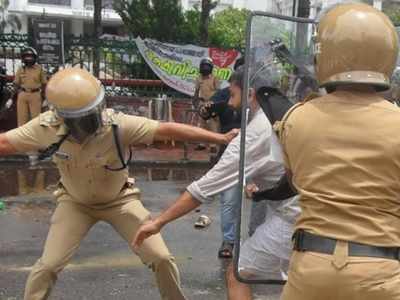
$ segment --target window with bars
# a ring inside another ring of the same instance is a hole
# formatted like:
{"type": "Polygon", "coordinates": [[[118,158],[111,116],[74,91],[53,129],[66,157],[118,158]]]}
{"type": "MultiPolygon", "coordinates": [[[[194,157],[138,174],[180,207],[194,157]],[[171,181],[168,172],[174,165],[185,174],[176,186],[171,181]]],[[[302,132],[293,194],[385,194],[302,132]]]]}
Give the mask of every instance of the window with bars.
{"type": "MultiPolygon", "coordinates": [[[[113,9],[113,0],[102,0],[102,5],[103,9],[113,9]]],[[[85,0],[84,3],[85,7],[88,7],[93,8],[94,5],[93,0],[85,0]]]]}
{"type": "Polygon", "coordinates": [[[50,5],[67,6],[71,6],[71,0],[28,0],[28,3],[33,4],[45,4],[50,5]]]}

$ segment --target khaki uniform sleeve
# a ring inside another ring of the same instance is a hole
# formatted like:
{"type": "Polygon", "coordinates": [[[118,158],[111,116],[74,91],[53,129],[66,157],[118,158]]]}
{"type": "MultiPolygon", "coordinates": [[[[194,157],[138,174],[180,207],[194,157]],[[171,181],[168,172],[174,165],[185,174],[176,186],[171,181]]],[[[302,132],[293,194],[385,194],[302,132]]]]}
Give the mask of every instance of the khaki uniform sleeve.
{"type": "Polygon", "coordinates": [[[283,156],[284,162],[286,169],[291,170],[290,159],[289,161],[288,150],[288,145],[291,133],[291,129],[293,126],[293,119],[294,112],[298,112],[302,109],[303,105],[307,102],[299,102],[293,106],[288,110],[284,116],[281,121],[275,123],[274,125],[274,129],[276,132],[279,138],[280,142],[282,146],[283,156]]]}
{"type": "Polygon", "coordinates": [[[217,77],[214,77],[214,86],[215,90],[216,90],[220,89],[220,85],[221,83],[217,77]]]}
{"type": "Polygon", "coordinates": [[[119,123],[120,125],[123,142],[125,145],[144,144],[148,145],[153,143],[155,134],[159,126],[159,122],[146,118],[142,117],[132,116],[121,114],[119,123]]]}
{"type": "Polygon", "coordinates": [[[285,129],[281,129],[283,130],[279,133],[281,145],[282,145],[282,154],[284,162],[284,165],[286,169],[291,170],[291,168],[288,155],[287,154],[287,148],[286,150],[287,142],[287,138],[288,130],[287,128],[285,129]]]}
{"type": "Polygon", "coordinates": [[[42,66],[40,66],[40,80],[42,85],[48,84],[47,83],[47,74],[45,70],[44,70],[42,66]]]}
{"type": "Polygon", "coordinates": [[[20,87],[21,83],[21,68],[19,68],[16,73],[15,76],[14,80],[14,84],[19,85],[20,87]]]}
{"type": "Polygon", "coordinates": [[[288,120],[296,105],[290,109],[285,115],[282,119],[281,121],[277,121],[274,125],[273,128],[277,135],[279,139],[280,143],[282,147],[282,154],[284,162],[285,168],[289,170],[291,170],[289,159],[287,153],[287,140],[290,129],[290,126],[288,126],[288,120]]]}
{"type": "Polygon", "coordinates": [[[22,126],[9,131],[5,134],[8,140],[15,148],[19,152],[25,152],[36,151],[47,147],[46,142],[44,139],[48,134],[45,128],[40,125],[39,116],[22,126]]]}
{"type": "Polygon", "coordinates": [[[199,89],[200,88],[200,84],[201,80],[199,76],[196,80],[195,85],[195,89],[199,89]]]}

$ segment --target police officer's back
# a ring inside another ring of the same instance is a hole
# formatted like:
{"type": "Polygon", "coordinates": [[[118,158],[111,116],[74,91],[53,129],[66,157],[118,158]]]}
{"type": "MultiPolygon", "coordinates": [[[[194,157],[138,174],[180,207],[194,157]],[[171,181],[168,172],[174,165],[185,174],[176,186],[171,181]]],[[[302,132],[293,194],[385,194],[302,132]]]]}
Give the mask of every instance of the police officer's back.
{"type": "Polygon", "coordinates": [[[316,73],[321,86],[327,89],[328,94],[298,105],[287,114],[280,128],[280,135],[286,158],[286,165],[292,176],[292,180],[300,195],[302,212],[297,222],[294,238],[294,248],[288,282],[282,300],[341,299],[345,300],[358,299],[400,299],[400,277],[399,258],[400,236],[400,140],[398,133],[400,126],[400,109],[376,93],[390,88],[390,78],[397,60],[398,44],[396,31],[388,18],[373,8],[363,4],[342,4],[328,11],[321,19],[317,27],[316,48],[316,73]]]}

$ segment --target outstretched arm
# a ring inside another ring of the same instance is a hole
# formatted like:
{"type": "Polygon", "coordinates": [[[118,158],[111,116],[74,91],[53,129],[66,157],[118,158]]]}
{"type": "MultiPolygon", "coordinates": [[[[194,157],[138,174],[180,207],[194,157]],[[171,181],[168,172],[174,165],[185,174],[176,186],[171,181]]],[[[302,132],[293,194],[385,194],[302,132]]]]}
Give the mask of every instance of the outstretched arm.
{"type": "Polygon", "coordinates": [[[13,154],[17,152],[13,145],[10,143],[6,135],[6,134],[2,133],[4,134],[0,134],[0,156],[6,155],[13,154]]]}
{"type": "Polygon", "coordinates": [[[167,224],[187,214],[202,204],[197,200],[189,193],[186,191],[176,200],[177,201],[173,204],[160,215],[156,218],[147,223],[143,224],[139,229],[136,234],[132,242],[132,247],[137,250],[142,244],[144,240],[153,235],[159,233],[162,228],[167,224]]]}
{"type": "Polygon", "coordinates": [[[192,126],[180,123],[167,122],[169,123],[161,123],[157,129],[154,138],[156,140],[166,140],[170,139],[180,141],[192,141],[212,143],[221,144],[228,144],[240,131],[235,129],[226,134],[222,134],[216,133],[192,126]]]}

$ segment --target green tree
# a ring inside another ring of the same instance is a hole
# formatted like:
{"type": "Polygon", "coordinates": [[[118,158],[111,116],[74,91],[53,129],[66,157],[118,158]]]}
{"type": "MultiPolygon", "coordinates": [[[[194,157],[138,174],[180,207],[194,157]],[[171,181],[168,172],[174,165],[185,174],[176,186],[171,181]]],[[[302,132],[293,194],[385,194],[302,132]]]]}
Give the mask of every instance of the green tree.
{"type": "Polygon", "coordinates": [[[200,25],[201,13],[197,6],[194,9],[188,10],[184,13],[184,21],[181,28],[180,40],[184,43],[199,44],[200,42],[200,25]]]}
{"type": "Polygon", "coordinates": [[[165,42],[176,42],[181,40],[181,34],[180,30],[185,22],[185,18],[179,0],[116,0],[114,3],[114,8],[120,16],[130,32],[134,37],[139,36],[156,39],[165,42]]]}
{"type": "Polygon", "coordinates": [[[4,33],[6,27],[10,27],[13,31],[20,31],[22,26],[21,22],[17,16],[13,14],[9,14],[8,11],[9,1],[7,0],[0,0],[0,33],[4,33]]]}
{"type": "Polygon", "coordinates": [[[393,1],[385,1],[383,4],[383,11],[386,15],[390,16],[389,17],[396,26],[400,26],[400,4],[393,1]]]}
{"type": "Polygon", "coordinates": [[[249,11],[244,9],[229,8],[215,14],[212,19],[209,26],[209,36],[210,44],[213,46],[228,49],[226,48],[245,49],[246,27],[247,19],[249,15],[249,11]]]}

